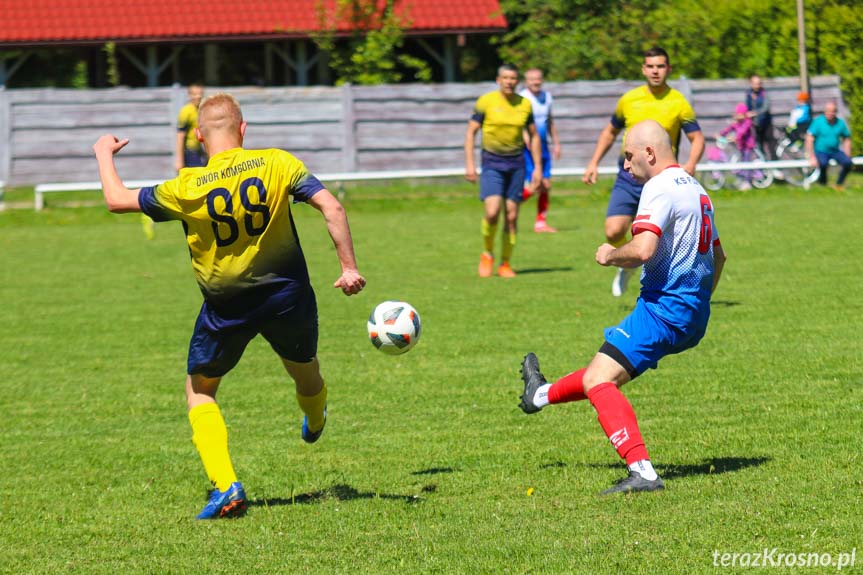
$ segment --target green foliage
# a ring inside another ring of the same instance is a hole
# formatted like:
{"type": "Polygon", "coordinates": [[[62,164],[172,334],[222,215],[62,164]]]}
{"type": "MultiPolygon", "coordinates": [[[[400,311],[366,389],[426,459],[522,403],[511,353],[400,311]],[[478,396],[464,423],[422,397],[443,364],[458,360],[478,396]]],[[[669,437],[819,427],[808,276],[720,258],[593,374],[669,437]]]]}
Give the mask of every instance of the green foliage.
{"type": "Polygon", "coordinates": [[[120,86],[120,75],[117,57],[117,53],[116,44],[113,42],[109,42],[104,45],[103,50],[106,54],[107,66],[107,80],[109,86],[120,86]]]}
{"type": "MultiPolygon", "coordinates": [[[[660,45],[670,52],[673,75],[694,78],[742,78],[754,73],[767,77],[799,75],[796,2],[784,0],[681,0],[663,3],[647,0],[624,2],[581,0],[502,0],[502,6],[511,27],[499,44],[499,56],[523,68],[535,66],[545,69],[547,78],[553,81],[584,79],[598,80],[640,78],[640,56],[649,46],[660,45]]],[[[831,0],[806,0],[806,31],[809,75],[836,74],[842,78],[843,93],[851,112],[853,137],[859,152],[863,139],[863,69],[860,65],[859,46],[863,45],[863,6],[860,2],[831,0]]]]}
{"type": "MultiPolygon", "coordinates": [[[[590,188],[556,180],[549,219],[561,232],[553,235],[530,232],[533,200],[525,206],[513,262],[520,275],[513,280],[476,278],[481,210],[473,185],[446,183],[348,188],[346,205],[367,290],[349,299],[330,287],[340,269],[320,213],[307,205],[294,206],[295,221],[317,293],[320,322],[319,358],[330,390],[328,430],[313,447],[300,441],[301,415],[284,371],[266,342],[257,337],[218,391],[236,469],[253,503],[246,518],[229,522],[195,523],[208,484],[191,439],[182,391],[188,338],[201,303],[179,222],[158,224],[154,241],[144,240],[138,215],[111,216],[102,208],[58,208],[0,211],[0,350],[0,397],[0,489],[9,496],[0,510],[4,575],[227,574],[717,574],[713,552],[753,553],[775,548],[784,553],[857,551],[855,574],[860,568],[860,510],[863,505],[859,432],[863,411],[860,333],[863,299],[855,241],[836,241],[836,223],[863,210],[863,180],[853,174],[845,194],[822,188],[716,193],[713,198],[728,262],[715,299],[708,335],[696,348],[669,358],[624,388],[667,491],[612,499],[595,495],[625,473],[587,402],[561,405],[527,417],[516,408],[521,387],[517,368],[524,352],[536,351],[549,378],[584,366],[600,345],[604,327],[617,323],[633,306],[634,289],[618,301],[608,293],[613,272],[594,263],[611,181],[590,188]],[[424,318],[419,346],[402,357],[383,356],[367,342],[365,323],[375,303],[394,298],[410,300],[424,318]]],[[[780,569],[776,573],[834,573],[836,569],[780,569]]]]}
{"type": "Polygon", "coordinates": [[[522,69],[535,66],[543,68],[548,79],[556,81],[583,79],[603,79],[632,76],[639,70],[638,55],[642,53],[645,45],[652,45],[655,36],[649,26],[643,26],[658,3],[652,0],[623,3],[613,1],[571,0],[502,0],[501,5],[512,28],[500,41],[500,55],[502,60],[512,62],[522,69]],[[607,30],[613,30],[613,41],[609,41],[607,30]]]}
{"type": "Polygon", "coordinates": [[[816,42],[819,62],[824,69],[841,76],[843,95],[852,112],[850,120],[855,153],[863,153],[863,66],[861,66],[861,46],[863,46],[863,4],[852,2],[842,2],[822,0],[813,7],[812,25],[807,25],[807,29],[814,29],[812,41],[816,42]]]}
{"type": "Polygon", "coordinates": [[[409,23],[409,17],[396,12],[396,0],[391,0],[381,3],[371,0],[337,0],[331,11],[322,2],[316,7],[323,32],[314,35],[313,39],[319,48],[328,55],[331,68],[336,72],[337,84],[349,83],[364,85],[399,82],[405,77],[405,70],[410,71],[412,80],[427,81],[431,80],[431,70],[427,62],[422,59],[399,53],[404,44],[404,29],[409,23]],[[345,24],[351,25],[348,37],[340,37],[340,31],[345,24]]]}

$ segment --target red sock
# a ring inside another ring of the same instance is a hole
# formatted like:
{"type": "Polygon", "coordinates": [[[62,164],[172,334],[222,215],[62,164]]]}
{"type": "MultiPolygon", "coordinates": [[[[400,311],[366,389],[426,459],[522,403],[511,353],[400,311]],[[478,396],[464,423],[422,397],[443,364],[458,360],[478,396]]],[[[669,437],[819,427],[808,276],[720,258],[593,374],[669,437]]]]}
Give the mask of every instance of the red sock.
{"type": "Polygon", "coordinates": [[[626,398],[613,382],[606,382],[591,388],[587,393],[587,397],[598,413],[598,420],[604,431],[620,456],[628,465],[643,459],[649,459],[647,451],[639,429],[634,411],[626,398]]]}
{"type": "Polygon", "coordinates": [[[537,204],[537,211],[538,219],[545,220],[549,205],[549,191],[543,191],[538,195],[537,204]]]}
{"type": "Polygon", "coordinates": [[[548,391],[548,399],[550,404],[554,404],[561,403],[584,400],[587,396],[584,391],[583,382],[583,377],[586,367],[565,376],[554,383],[548,391]]]}

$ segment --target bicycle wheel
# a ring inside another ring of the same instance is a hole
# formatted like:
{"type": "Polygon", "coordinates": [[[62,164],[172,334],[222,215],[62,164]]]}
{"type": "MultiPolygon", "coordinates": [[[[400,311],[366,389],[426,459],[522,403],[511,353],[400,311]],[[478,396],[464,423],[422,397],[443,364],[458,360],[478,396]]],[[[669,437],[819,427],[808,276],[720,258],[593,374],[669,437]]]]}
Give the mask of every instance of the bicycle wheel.
{"type": "MultiPolygon", "coordinates": [[[[798,168],[786,168],[782,170],[785,177],[785,181],[796,186],[806,186],[817,180],[820,172],[818,168],[812,168],[807,166],[798,168]]],[[[784,138],[777,148],[776,155],[779,160],[805,160],[806,158],[803,140],[797,140],[793,141],[788,138],[784,138]]]]}
{"type": "Polygon", "coordinates": [[[718,191],[725,185],[725,173],[718,170],[711,170],[702,173],[700,176],[700,181],[705,188],[711,191],[718,191]]]}
{"type": "MultiPolygon", "coordinates": [[[[766,169],[760,168],[749,171],[751,184],[758,189],[764,189],[770,186],[774,180],[773,170],[769,168],[766,169]]],[[[766,159],[764,155],[760,150],[756,149],[755,152],[755,160],[761,162],[765,161],[766,159]]]]}

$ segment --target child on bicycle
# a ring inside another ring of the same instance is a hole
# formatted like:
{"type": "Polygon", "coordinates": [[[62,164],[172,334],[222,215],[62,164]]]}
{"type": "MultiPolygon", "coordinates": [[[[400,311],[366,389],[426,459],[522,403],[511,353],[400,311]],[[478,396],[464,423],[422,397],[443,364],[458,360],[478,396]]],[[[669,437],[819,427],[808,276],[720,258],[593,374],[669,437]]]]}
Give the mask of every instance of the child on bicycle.
{"type": "MultiPolygon", "coordinates": [[[[755,157],[756,135],[752,119],[747,116],[748,109],[745,103],[740,103],[735,107],[735,111],[733,117],[733,122],[718,133],[722,137],[726,137],[729,133],[734,132],[735,136],[735,144],[740,154],[740,160],[744,162],[753,161],[755,157]]],[[[751,171],[742,171],[737,174],[741,179],[739,187],[742,190],[746,190],[751,188],[751,179],[753,175],[751,171]]]]}
{"type": "Polygon", "coordinates": [[[797,103],[790,113],[786,133],[791,141],[802,140],[805,136],[806,130],[811,121],[811,109],[807,92],[799,92],[797,96],[797,103]]]}

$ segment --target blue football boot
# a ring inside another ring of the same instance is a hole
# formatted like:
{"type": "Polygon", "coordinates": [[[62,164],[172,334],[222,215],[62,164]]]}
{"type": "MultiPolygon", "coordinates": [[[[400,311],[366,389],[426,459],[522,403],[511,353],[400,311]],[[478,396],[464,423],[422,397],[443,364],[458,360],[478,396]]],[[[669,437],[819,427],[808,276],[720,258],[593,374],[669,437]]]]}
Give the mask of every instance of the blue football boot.
{"type": "Polygon", "coordinates": [[[240,482],[233,482],[226,491],[220,491],[217,489],[213,489],[208,502],[196,518],[201,520],[238,517],[244,514],[247,508],[245,490],[240,482]]]}
{"type": "Polygon", "coordinates": [[[323,412],[324,423],[319,430],[313,432],[309,430],[307,416],[304,416],[301,433],[302,439],[308,444],[315,443],[320,438],[326,425],[327,413],[326,405],[323,412]]]}

